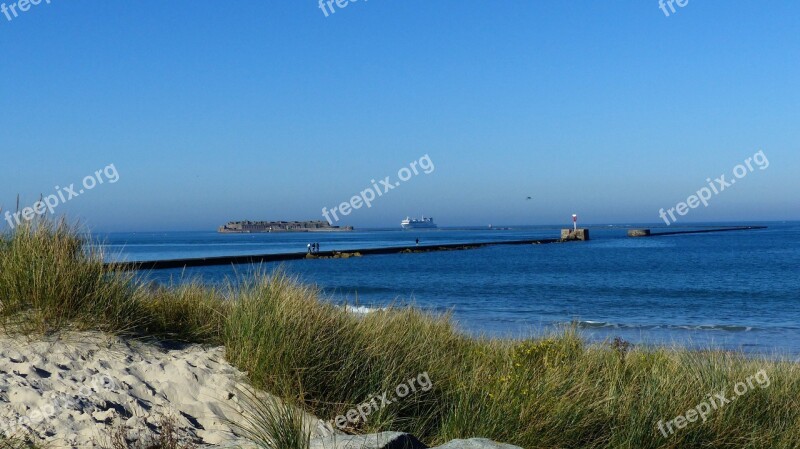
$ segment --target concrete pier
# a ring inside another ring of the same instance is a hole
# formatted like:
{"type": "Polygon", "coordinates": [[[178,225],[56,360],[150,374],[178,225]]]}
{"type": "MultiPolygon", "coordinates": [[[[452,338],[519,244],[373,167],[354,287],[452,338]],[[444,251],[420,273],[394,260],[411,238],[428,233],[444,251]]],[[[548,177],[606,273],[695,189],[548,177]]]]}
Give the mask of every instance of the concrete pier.
{"type": "Polygon", "coordinates": [[[467,250],[490,246],[507,245],[532,245],[537,244],[560,243],[561,239],[538,239],[534,240],[522,240],[490,242],[446,244],[441,245],[409,246],[324,251],[311,255],[306,252],[285,253],[198,258],[132,262],[107,263],[106,267],[124,270],[155,270],[162,269],[249,264],[309,259],[322,259],[358,257],[362,256],[417,253],[440,251],[467,250]]]}
{"type": "Polygon", "coordinates": [[[647,229],[637,229],[628,231],[628,237],[641,237],[664,236],[673,235],[690,234],[713,233],[719,232],[738,231],[748,230],[767,229],[767,226],[741,226],[737,227],[726,227],[709,229],[705,229],[681,231],[660,232],[654,233],[647,229]]]}
{"type": "Polygon", "coordinates": [[[561,241],[572,241],[576,240],[581,241],[585,241],[589,240],[589,230],[585,228],[578,228],[577,230],[566,228],[561,230],[561,241]]]}

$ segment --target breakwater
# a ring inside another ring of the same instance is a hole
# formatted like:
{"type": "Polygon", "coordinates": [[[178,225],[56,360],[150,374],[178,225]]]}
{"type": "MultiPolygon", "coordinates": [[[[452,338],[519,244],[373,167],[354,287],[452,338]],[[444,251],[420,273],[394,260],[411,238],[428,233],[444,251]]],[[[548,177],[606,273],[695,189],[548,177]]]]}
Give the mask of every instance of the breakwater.
{"type": "Polygon", "coordinates": [[[245,264],[286,261],[308,259],[345,258],[373,255],[380,255],[417,253],[474,249],[488,246],[509,245],[521,245],[559,243],[561,239],[536,239],[534,240],[523,240],[471,243],[444,244],[434,245],[420,245],[328,251],[323,251],[313,254],[305,252],[281,253],[254,255],[222,256],[217,257],[125,262],[109,263],[108,266],[119,269],[132,270],[151,270],[245,264]]]}
{"type": "Polygon", "coordinates": [[[737,227],[730,227],[695,230],[679,231],[657,232],[653,232],[649,229],[636,229],[628,231],[628,237],[647,237],[664,236],[688,234],[716,233],[720,232],[737,231],[751,230],[766,229],[768,226],[741,226],[737,227]]]}
{"type": "MultiPolygon", "coordinates": [[[[415,245],[324,251],[309,254],[305,251],[299,252],[277,253],[254,255],[220,256],[212,257],[120,262],[111,262],[107,264],[110,268],[126,270],[152,270],[250,264],[310,259],[334,259],[367,256],[434,252],[435,251],[450,251],[474,249],[491,246],[510,245],[530,245],[581,241],[569,238],[533,239],[469,243],[461,243],[426,245],[415,245]]],[[[742,226],[695,230],[652,233],[645,229],[629,230],[628,235],[645,237],[662,236],[762,229],[767,226],[742,226]]]]}

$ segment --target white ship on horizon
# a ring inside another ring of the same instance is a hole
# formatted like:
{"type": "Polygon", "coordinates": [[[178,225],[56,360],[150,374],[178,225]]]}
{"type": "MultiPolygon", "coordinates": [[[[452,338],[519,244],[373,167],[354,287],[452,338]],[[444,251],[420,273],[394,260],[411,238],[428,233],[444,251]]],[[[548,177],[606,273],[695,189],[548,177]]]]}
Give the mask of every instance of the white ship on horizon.
{"type": "Polygon", "coordinates": [[[412,218],[408,217],[401,222],[401,226],[403,230],[416,229],[437,229],[438,227],[433,221],[433,217],[427,217],[427,218],[423,216],[421,219],[412,218]]]}

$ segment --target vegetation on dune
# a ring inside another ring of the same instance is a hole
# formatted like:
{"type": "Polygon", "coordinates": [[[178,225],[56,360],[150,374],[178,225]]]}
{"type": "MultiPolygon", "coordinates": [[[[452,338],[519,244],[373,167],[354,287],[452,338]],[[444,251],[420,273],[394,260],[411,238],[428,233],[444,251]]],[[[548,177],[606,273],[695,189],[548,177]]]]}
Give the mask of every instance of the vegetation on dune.
{"type": "Polygon", "coordinates": [[[36,445],[25,438],[21,438],[17,436],[11,436],[7,437],[3,435],[0,435],[0,449],[37,449],[36,445]]]}
{"type": "Polygon", "coordinates": [[[98,328],[102,330],[120,330],[126,327],[137,326],[142,318],[137,302],[143,292],[137,289],[131,274],[108,270],[104,267],[101,257],[91,248],[84,248],[81,240],[73,230],[65,224],[42,221],[35,224],[28,223],[0,239],[0,316],[6,326],[17,325],[24,332],[48,332],[69,325],[98,328]]]}
{"type": "MultiPolygon", "coordinates": [[[[30,333],[54,332],[65,328],[92,329],[139,337],[225,345],[228,361],[247,373],[254,386],[270,391],[324,419],[334,419],[383,392],[394,393],[397,386],[425,372],[434,385],[428,391],[417,391],[347,425],[350,431],[402,430],[413,433],[431,445],[457,438],[483,437],[531,448],[800,448],[800,368],[792,363],[751,359],[732,353],[656,348],[632,348],[620,341],[603,345],[586,345],[573,328],[548,338],[519,341],[474,339],[457,332],[447,317],[432,317],[413,309],[395,309],[359,316],[319,299],[316,289],[300,284],[280,271],[237,280],[220,289],[196,284],[154,287],[129,274],[104,265],[98,251],[85,247],[75,230],[62,223],[43,222],[24,226],[0,238],[0,315],[6,330],[30,333]],[[665,436],[657,426],[683,414],[720,391],[736,399],[708,413],[704,421],[696,420],[665,436]],[[756,385],[737,397],[733,387],[762,370],[770,383],[756,385]]],[[[264,439],[290,441],[302,448],[305,440],[289,429],[274,426],[264,430],[264,439]]],[[[295,422],[294,416],[283,417],[282,421],[295,422]]]]}
{"type": "Polygon", "coordinates": [[[196,445],[190,442],[182,441],[178,434],[174,418],[166,416],[160,416],[157,422],[157,432],[148,426],[139,436],[136,440],[132,441],[128,439],[127,431],[124,426],[119,425],[115,428],[108,441],[104,441],[99,444],[110,449],[197,449],[196,445]]]}

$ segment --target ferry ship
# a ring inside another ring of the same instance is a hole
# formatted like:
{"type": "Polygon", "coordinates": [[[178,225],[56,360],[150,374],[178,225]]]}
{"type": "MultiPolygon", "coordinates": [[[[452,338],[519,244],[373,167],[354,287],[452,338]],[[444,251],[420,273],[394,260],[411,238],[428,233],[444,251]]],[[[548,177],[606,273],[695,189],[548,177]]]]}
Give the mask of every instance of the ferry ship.
{"type": "Polygon", "coordinates": [[[429,217],[427,218],[423,216],[421,219],[411,218],[407,217],[401,222],[401,226],[404,230],[415,229],[436,229],[437,225],[433,222],[433,218],[429,217]]]}

